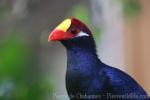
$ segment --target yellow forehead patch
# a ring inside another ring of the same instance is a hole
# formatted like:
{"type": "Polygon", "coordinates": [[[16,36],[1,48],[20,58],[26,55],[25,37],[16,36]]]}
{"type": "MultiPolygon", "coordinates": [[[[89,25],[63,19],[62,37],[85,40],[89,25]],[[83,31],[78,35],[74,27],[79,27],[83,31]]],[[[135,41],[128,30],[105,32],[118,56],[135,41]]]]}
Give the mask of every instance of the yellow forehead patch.
{"type": "Polygon", "coordinates": [[[69,19],[67,19],[65,20],[55,28],[61,30],[65,32],[66,32],[71,25],[71,20],[69,19]]]}

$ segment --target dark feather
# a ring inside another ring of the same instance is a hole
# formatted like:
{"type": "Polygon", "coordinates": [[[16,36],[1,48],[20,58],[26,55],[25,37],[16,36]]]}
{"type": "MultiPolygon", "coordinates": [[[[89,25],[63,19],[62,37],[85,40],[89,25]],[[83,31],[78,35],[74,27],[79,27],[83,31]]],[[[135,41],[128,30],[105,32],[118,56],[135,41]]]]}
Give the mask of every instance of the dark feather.
{"type": "Polygon", "coordinates": [[[79,100],[83,97],[83,100],[110,100],[114,97],[114,100],[148,100],[148,96],[147,94],[141,86],[132,78],[121,70],[111,67],[101,62],[98,58],[96,52],[96,48],[94,40],[92,36],[88,36],[90,37],[82,37],[74,38],[69,40],[61,41],[63,45],[67,48],[67,60],[68,58],[67,64],[66,83],[67,90],[69,95],[73,96],[73,97],[69,99],[74,100],[79,100]]]}

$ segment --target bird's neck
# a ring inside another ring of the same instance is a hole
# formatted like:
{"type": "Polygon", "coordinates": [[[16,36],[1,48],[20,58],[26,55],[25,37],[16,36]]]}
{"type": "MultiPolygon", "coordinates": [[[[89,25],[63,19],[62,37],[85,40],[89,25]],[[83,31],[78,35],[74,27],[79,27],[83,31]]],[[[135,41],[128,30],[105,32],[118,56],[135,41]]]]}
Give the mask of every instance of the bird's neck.
{"type": "Polygon", "coordinates": [[[66,79],[66,83],[67,89],[69,93],[74,94],[81,92],[87,89],[89,87],[86,85],[89,84],[91,78],[97,73],[100,68],[99,64],[100,62],[97,56],[96,51],[95,43],[93,39],[94,38],[88,37],[79,38],[67,41],[62,41],[63,45],[66,47],[67,51],[67,66],[66,79]],[[85,84],[86,82],[87,84],[85,84]]]}
{"type": "Polygon", "coordinates": [[[67,51],[67,72],[71,73],[72,74],[78,75],[78,74],[82,75],[86,75],[91,73],[94,68],[95,64],[97,64],[99,61],[98,56],[97,58],[95,43],[92,37],[85,37],[81,38],[75,39],[68,41],[64,41],[62,42],[65,47],[66,47],[67,51]]]}
{"type": "Polygon", "coordinates": [[[61,41],[62,43],[66,48],[68,52],[80,52],[85,53],[83,52],[87,53],[88,51],[89,54],[96,55],[96,47],[95,42],[92,36],[90,37],[91,36],[87,37],[83,37],[71,39],[72,40],[61,41]]]}
{"type": "Polygon", "coordinates": [[[98,58],[96,52],[92,52],[87,50],[87,49],[75,47],[76,48],[74,48],[67,50],[67,57],[68,69],[72,68],[70,69],[77,69],[75,70],[80,71],[84,69],[90,70],[99,59],[98,58]]]}
{"type": "Polygon", "coordinates": [[[89,83],[90,76],[91,77],[97,72],[94,72],[99,70],[99,69],[97,65],[99,63],[99,59],[97,57],[96,53],[88,51],[88,50],[81,48],[73,48],[69,50],[67,50],[67,65],[66,80],[67,85],[72,86],[74,84],[76,84],[77,88],[81,88],[81,89],[84,87],[80,86],[82,87],[79,86],[84,83],[84,82],[89,83]]]}

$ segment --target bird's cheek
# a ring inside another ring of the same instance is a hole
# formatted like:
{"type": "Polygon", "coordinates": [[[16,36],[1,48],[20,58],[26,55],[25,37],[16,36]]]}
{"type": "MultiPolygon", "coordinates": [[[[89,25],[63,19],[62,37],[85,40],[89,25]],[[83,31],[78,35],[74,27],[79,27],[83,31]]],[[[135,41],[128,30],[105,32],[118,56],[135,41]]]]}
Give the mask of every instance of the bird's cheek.
{"type": "Polygon", "coordinates": [[[51,41],[57,41],[66,40],[70,39],[74,37],[74,35],[67,32],[65,32],[61,30],[57,30],[59,29],[55,30],[51,32],[49,37],[48,40],[51,41]]]}

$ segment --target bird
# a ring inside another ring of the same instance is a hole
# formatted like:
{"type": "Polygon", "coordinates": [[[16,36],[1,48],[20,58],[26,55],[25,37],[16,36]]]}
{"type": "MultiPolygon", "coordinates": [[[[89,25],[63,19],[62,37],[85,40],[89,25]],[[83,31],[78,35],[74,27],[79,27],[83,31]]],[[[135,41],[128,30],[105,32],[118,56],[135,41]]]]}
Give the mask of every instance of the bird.
{"type": "Polygon", "coordinates": [[[71,100],[112,100],[110,99],[119,100],[150,100],[147,93],[146,92],[138,82],[125,72],[121,70],[103,63],[99,58],[97,54],[96,46],[93,35],[90,29],[83,22],[76,18],[72,17],[63,21],[55,28],[51,31],[49,37],[48,36],[48,41],[60,41],[65,48],[66,48],[67,58],[67,66],[65,80],[67,92],[70,99],[71,100]]]}

